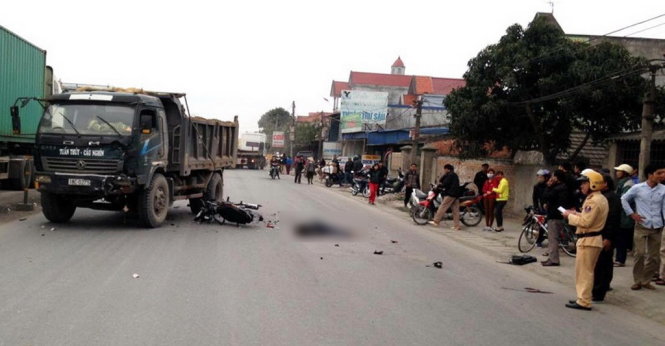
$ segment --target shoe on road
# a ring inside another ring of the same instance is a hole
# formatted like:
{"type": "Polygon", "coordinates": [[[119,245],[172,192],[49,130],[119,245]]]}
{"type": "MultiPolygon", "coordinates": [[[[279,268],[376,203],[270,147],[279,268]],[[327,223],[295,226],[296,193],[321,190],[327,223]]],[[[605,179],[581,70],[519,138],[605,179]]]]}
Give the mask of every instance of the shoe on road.
{"type": "Polygon", "coordinates": [[[590,311],[593,309],[591,307],[587,307],[580,305],[576,302],[572,303],[568,302],[570,303],[564,305],[568,308],[581,310],[590,311]]]}
{"type": "Polygon", "coordinates": [[[439,223],[437,223],[434,221],[429,221],[428,224],[435,226],[439,226],[439,223]]]}
{"type": "Polygon", "coordinates": [[[497,228],[496,227],[495,232],[500,232],[504,231],[504,228],[502,227],[501,228],[497,228]]]}
{"type": "Polygon", "coordinates": [[[620,262],[614,262],[614,267],[625,267],[625,264],[620,262]]]}
{"type": "Polygon", "coordinates": [[[640,290],[642,287],[642,285],[638,283],[635,284],[634,283],[631,287],[631,290],[640,290]]]}

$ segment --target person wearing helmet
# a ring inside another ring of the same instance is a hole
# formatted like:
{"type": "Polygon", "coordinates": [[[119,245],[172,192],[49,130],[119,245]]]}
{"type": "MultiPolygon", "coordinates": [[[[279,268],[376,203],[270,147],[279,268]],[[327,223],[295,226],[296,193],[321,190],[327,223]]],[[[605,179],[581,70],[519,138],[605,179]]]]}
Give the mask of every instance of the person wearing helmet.
{"type": "Polygon", "coordinates": [[[586,171],[579,177],[581,192],[587,195],[580,211],[568,210],[563,211],[563,217],[568,219],[569,225],[577,227],[576,234],[578,238],[575,267],[577,299],[569,301],[565,306],[572,309],[591,310],[592,292],[594,281],[594,272],[597,260],[603,247],[602,232],[606,222],[609,210],[607,198],[601,192],[605,185],[602,174],[592,171],[586,171]]]}
{"type": "MultiPolygon", "coordinates": [[[[632,250],[634,229],[634,222],[626,213],[622,207],[620,226],[617,233],[616,244],[616,253],[614,266],[619,267],[624,267],[625,265],[628,250],[632,250]]],[[[615,193],[621,198],[633,185],[635,185],[632,179],[633,169],[629,164],[622,164],[614,168],[617,181],[615,193]]]]}

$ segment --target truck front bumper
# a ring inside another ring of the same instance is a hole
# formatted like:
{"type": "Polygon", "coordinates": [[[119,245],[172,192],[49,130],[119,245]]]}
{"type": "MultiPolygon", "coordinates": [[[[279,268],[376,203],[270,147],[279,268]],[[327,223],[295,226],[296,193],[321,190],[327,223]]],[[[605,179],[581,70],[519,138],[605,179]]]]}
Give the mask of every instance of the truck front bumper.
{"type": "Polygon", "coordinates": [[[108,175],[49,172],[36,172],[36,188],[41,192],[46,192],[59,194],[89,196],[90,197],[99,197],[130,194],[137,190],[137,182],[135,178],[124,175],[108,175]]]}

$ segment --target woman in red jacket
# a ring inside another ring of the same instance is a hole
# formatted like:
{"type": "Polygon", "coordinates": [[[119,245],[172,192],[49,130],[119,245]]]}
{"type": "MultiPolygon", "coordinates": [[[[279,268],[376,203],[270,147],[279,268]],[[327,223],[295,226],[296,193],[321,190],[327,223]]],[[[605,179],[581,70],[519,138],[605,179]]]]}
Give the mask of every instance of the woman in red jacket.
{"type": "Polygon", "coordinates": [[[493,231],[494,214],[494,210],[495,202],[497,196],[493,189],[498,187],[499,181],[494,177],[495,171],[490,168],[487,173],[488,178],[485,182],[482,188],[483,202],[485,217],[486,227],[482,230],[487,231],[493,231]]]}

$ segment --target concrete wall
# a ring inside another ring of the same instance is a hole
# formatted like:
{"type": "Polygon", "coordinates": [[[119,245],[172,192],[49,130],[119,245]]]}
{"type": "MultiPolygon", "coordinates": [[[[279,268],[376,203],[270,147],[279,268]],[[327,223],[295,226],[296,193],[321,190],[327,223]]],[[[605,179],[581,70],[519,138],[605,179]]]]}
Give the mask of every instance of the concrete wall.
{"type": "MultiPolygon", "coordinates": [[[[509,183],[510,189],[510,198],[505,210],[507,214],[521,216],[524,212],[525,207],[532,204],[532,198],[533,186],[536,182],[536,173],[539,169],[544,168],[542,165],[529,163],[519,164],[514,164],[512,160],[499,160],[495,159],[479,160],[475,159],[471,160],[463,160],[457,157],[447,156],[440,156],[435,158],[436,162],[434,166],[436,180],[438,180],[443,173],[443,166],[448,163],[453,165],[460,178],[460,183],[468,182],[472,182],[475,175],[481,168],[482,163],[488,163],[492,169],[503,171],[509,183]]],[[[548,169],[553,169],[553,167],[548,167],[548,169]]]]}
{"type": "MultiPolygon", "coordinates": [[[[415,126],[415,108],[405,108],[389,107],[388,114],[386,118],[386,129],[407,129],[415,126]]],[[[448,112],[444,110],[434,110],[424,109],[422,113],[421,122],[421,127],[448,126],[450,119],[448,112]]]]}

